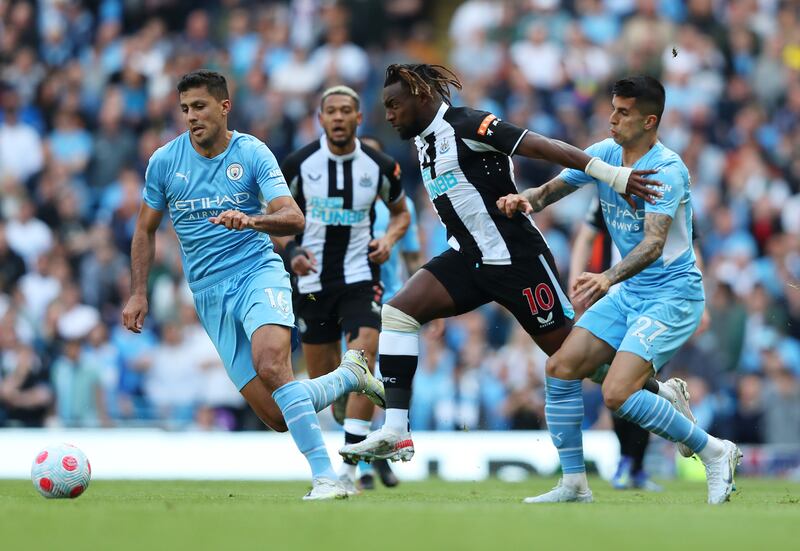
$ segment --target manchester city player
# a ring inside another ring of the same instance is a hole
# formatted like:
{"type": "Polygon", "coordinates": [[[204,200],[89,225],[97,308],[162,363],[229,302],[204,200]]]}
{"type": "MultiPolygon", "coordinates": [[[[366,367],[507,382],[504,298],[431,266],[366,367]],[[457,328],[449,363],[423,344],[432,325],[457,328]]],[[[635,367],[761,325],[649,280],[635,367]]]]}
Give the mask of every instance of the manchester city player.
{"type": "Polygon", "coordinates": [[[581,426],[583,411],[581,379],[589,376],[600,366],[607,363],[611,366],[602,387],[605,403],[620,417],[672,441],[682,443],[699,456],[706,468],[709,504],[727,502],[733,489],[733,475],[742,455],[735,444],[710,436],[663,398],[642,389],[643,383],[663,366],[698,328],[704,308],[704,290],[692,246],[690,177],[681,158],[658,141],[657,132],[664,108],[665,94],[662,84],[652,77],[638,76],[620,80],[614,84],[610,125],[611,138],[590,146],[586,151],[612,165],[657,170],[663,196],[651,204],[636,199],[637,209],[633,209],[609,186],[580,171],[568,169],[542,187],[499,199],[498,206],[508,214],[536,212],[587,183],[596,183],[605,223],[623,259],[603,273],[582,273],[573,286],[574,298],[590,306],[557,352],[546,363],[546,420],[561,461],[563,477],[556,489],[542,495],[524,500],[528,503],[567,502],[589,502],[593,500],[585,475],[581,426]],[[608,293],[610,287],[621,282],[617,289],[608,293]]]}
{"type": "Polygon", "coordinates": [[[180,105],[188,131],[157,150],[148,162],[142,203],[132,244],[132,293],[122,313],[124,327],[139,334],[148,310],[147,281],[154,254],[155,234],[167,209],[180,242],[184,270],[201,321],[225,364],[228,375],[262,421],[276,431],[288,431],[310,464],[313,480],[312,489],[303,499],[316,500],[347,497],[332,468],[315,413],[344,393],[363,392],[376,402],[383,403],[383,386],[369,374],[365,360],[356,351],[348,351],[341,366],[330,374],[310,381],[294,382],[290,362],[291,329],[294,324],[289,277],[279,256],[274,252],[269,235],[293,235],[303,230],[305,220],[288,187],[273,155],[263,143],[252,136],[227,129],[227,117],[232,107],[224,76],[210,71],[196,71],[183,76],[178,84],[180,105]],[[261,214],[261,201],[267,204],[267,214],[261,214]]]}

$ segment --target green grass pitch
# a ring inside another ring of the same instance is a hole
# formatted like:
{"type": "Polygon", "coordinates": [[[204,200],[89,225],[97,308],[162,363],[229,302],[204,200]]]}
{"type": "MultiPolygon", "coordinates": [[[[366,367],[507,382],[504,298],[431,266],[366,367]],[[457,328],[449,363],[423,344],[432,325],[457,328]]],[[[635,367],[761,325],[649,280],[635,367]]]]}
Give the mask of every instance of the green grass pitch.
{"type": "Polygon", "coordinates": [[[393,490],[381,489],[344,501],[308,504],[299,500],[308,488],[305,483],[248,482],[94,481],[84,495],[75,500],[44,500],[34,490],[29,481],[0,481],[0,550],[27,550],[256,550],[450,550],[645,550],[674,549],[762,551],[799,548],[800,483],[742,478],[731,502],[718,508],[705,505],[705,484],[671,482],[661,494],[615,491],[599,478],[592,481],[596,503],[587,505],[568,504],[539,506],[521,504],[522,497],[550,489],[553,479],[534,479],[521,483],[488,482],[459,483],[433,481],[405,483],[393,490]]]}

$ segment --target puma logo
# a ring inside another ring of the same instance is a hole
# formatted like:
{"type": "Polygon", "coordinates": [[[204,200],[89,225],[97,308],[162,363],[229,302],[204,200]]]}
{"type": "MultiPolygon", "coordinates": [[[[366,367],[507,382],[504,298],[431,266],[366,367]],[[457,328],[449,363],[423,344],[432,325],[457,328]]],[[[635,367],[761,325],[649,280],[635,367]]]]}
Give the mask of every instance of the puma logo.
{"type": "Polygon", "coordinates": [[[190,173],[190,171],[185,174],[178,172],[175,173],[175,177],[184,179],[188,185],[189,182],[189,178],[188,177],[190,173]]]}

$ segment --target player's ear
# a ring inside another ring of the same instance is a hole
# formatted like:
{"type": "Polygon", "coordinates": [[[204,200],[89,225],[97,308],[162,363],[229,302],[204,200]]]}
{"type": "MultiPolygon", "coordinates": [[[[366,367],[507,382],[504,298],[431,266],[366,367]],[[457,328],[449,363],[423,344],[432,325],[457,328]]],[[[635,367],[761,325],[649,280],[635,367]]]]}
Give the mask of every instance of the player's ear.
{"type": "Polygon", "coordinates": [[[357,114],[357,125],[360,126],[363,120],[363,115],[361,111],[360,110],[357,114]]]}
{"type": "Polygon", "coordinates": [[[223,99],[221,103],[222,109],[222,114],[224,115],[228,115],[231,110],[232,105],[230,99],[223,99]]]}
{"type": "Polygon", "coordinates": [[[645,129],[647,130],[651,130],[656,128],[658,123],[658,119],[657,115],[653,114],[652,115],[648,115],[645,120],[645,129]]]}

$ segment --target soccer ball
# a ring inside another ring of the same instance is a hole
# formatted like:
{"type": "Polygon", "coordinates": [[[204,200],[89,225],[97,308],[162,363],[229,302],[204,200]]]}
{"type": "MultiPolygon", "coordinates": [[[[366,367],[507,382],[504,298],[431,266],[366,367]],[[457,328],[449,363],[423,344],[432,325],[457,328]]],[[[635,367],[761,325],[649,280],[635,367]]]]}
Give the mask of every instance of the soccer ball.
{"type": "Polygon", "coordinates": [[[85,454],[75,446],[68,444],[59,444],[47,447],[38,453],[34,459],[31,471],[32,482],[37,491],[46,498],[75,498],[81,495],[88,487],[91,477],[91,466],[85,454]]]}

